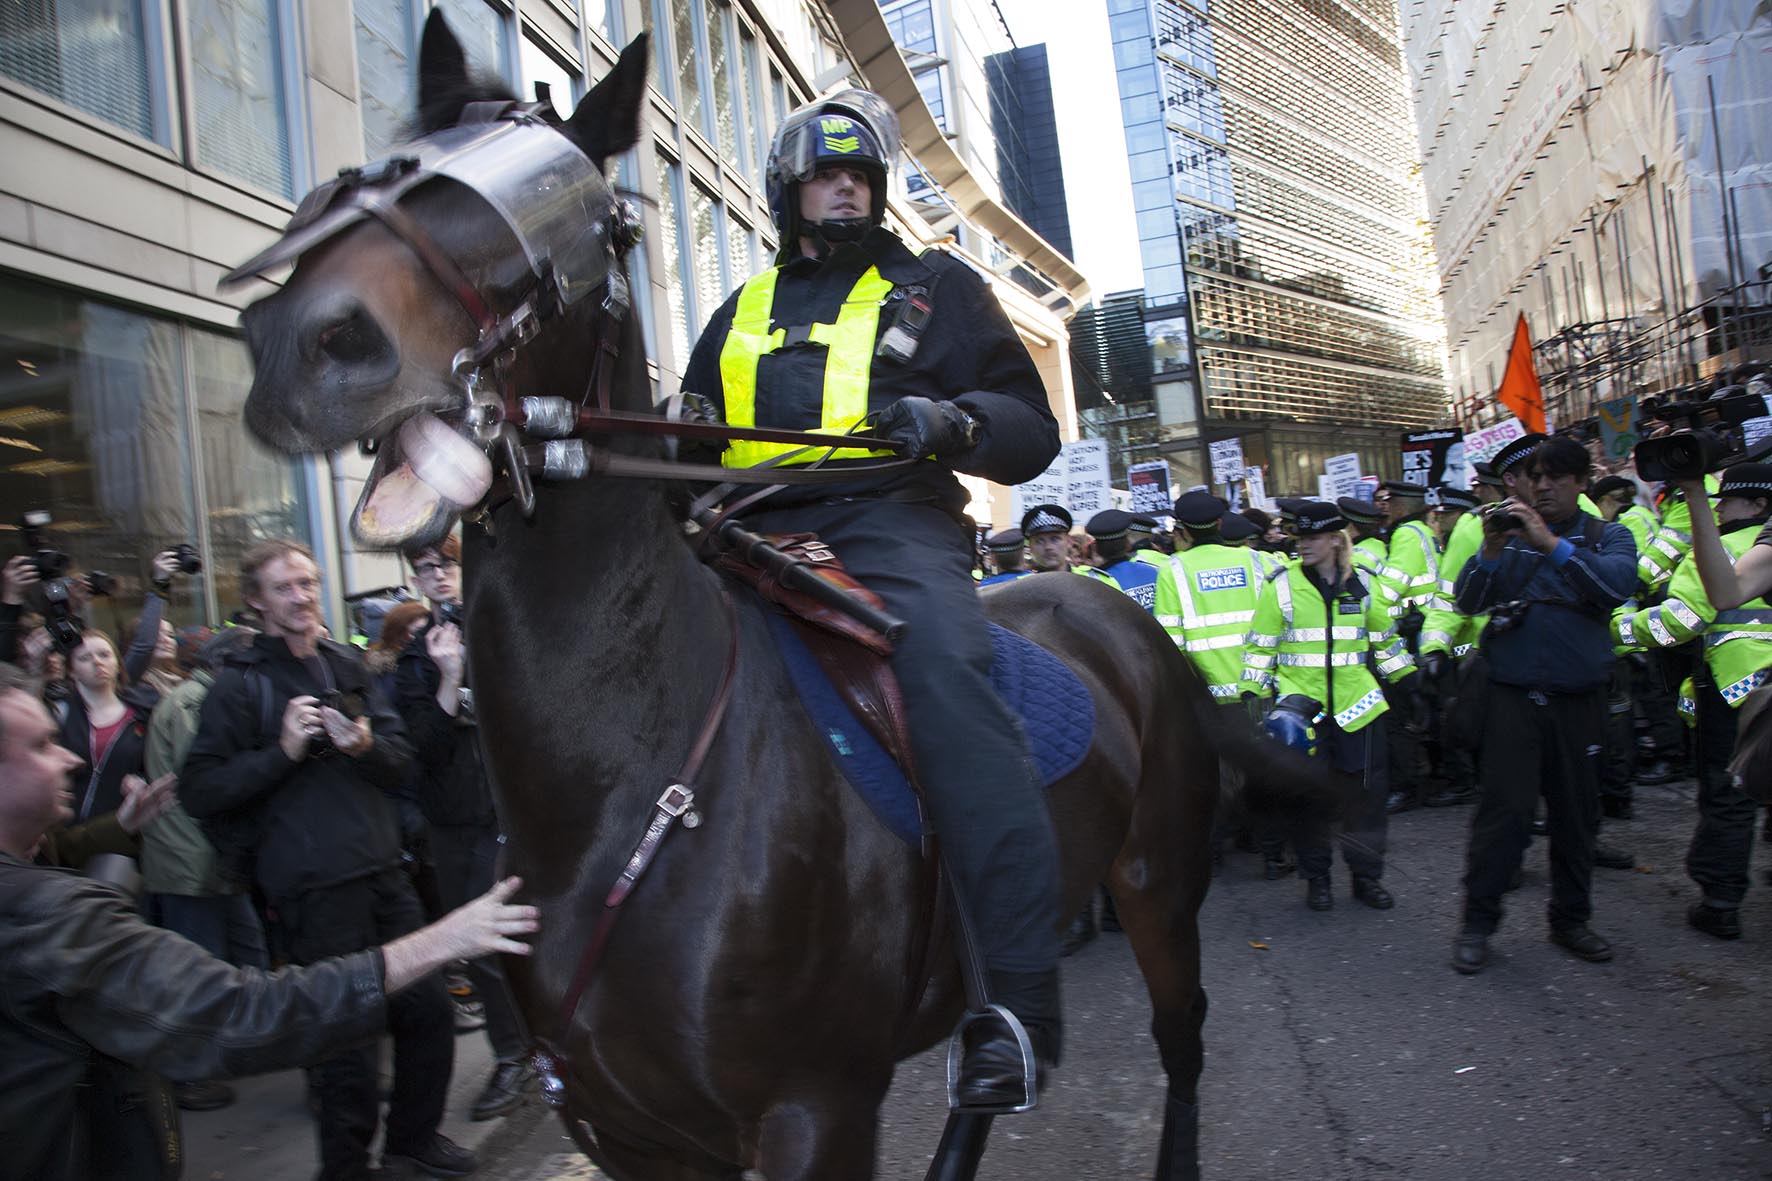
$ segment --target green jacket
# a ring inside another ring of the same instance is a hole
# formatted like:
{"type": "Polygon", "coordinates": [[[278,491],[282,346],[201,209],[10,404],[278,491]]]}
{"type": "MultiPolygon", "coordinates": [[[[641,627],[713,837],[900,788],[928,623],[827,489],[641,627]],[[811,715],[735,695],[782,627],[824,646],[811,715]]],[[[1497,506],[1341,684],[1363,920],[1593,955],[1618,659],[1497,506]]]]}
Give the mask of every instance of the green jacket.
{"type": "Polygon", "coordinates": [[[1243,663],[1243,648],[1264,579],[1257,552],[1240,546],[1204,543],[1173,556],[1159,574],[1155,595],[1155,614],[1159,623],[1198,669],[1214,699],[1221,703],[1236,702],[1243,663]]]}
{"type": "MultiPolygon", "coordinates": [[[[1653,593],[1665,588],[1674,570],[1691,548],[1691,509],[1683,494],[1676,492],[1663,503],[1660,524],[1649,545],[1639,549],[1639,576],[1642,583],[1653,593]]],[[[1707,475],[1704,480],[1708,496],[1714,497],[1721,484],[1715,475],[1707,475]]]]}
{"type": "MultiPolygon", "coordinates": [[[[239,893],[239,888],[224,881],[219,870],[219,855],[197,823],[176,803],[168,811],[142,831],[140,860],[145,892],[197,896],[239,893]]],[[[202,669],[161,698],[150,719],[144,766],[149,779],[180,772],[196,733],[202,704],[214,679],[212,673],[202,669]]]]}
{"type": "Polygon", "coordinates": [[[1438,539],[1425,520],[1409,519],[1397,524],[1390,533],[1388,563],[1403,581],[1397,588],[1403,611],[1412,606],[1426,612],[1440,597],[1440,553],[1438,539]]]}
{"type": "MultiPolygon", "coordinates": [[[[1702,635],[1705,661],[1720,693],[1735,708],[1766,679],[1768,669],[1772,667],[1772,604],[1763,598],[1753,600],[1736,610],[1718,612],[1706,596],[1694,561],[1689,554],[1676,568],[1670,580],[1666,600],[1655,606],[1620,616],[1616,624],[1619,643],[1635,649],[1674,647],[1702,635]]],[[[1749,520],[1721,527],[1724,547],[1735,560],[1751,547],[1764,520],[1749,520]]]]}
{"type": "Polygon", "coordinates": [[[1350,733],[1364,728],[1388,709],[1374,672],[1394,683],[1415,671],[1405,643],[1396,636],[1394,619],[1357,572],[1351,581],[1359,587],[1358,597],[1337,598],[1333,619],[1323,596],[1299,562],[1293,560],[1282,573],[1264,584],[1247,641],[1240,690],[1261,696],[1303,694],[1320,702],[1341,729],[1350,733]]]}
{"type": "Polygon", "coordinates": [[[1471,558],[1480,551],[1483,539],[1483,526],[1479,513],[1465,512],[1454,525],[1439,564],[1438,600],[1424,610],[1425,620],[1419,643],[1419,652],[1441,651],[1455,657],[1466,655],[1475,645],[1487,616],[1465,616],[1454,607],[1454,590],[1457,578],[1471,558]]]}

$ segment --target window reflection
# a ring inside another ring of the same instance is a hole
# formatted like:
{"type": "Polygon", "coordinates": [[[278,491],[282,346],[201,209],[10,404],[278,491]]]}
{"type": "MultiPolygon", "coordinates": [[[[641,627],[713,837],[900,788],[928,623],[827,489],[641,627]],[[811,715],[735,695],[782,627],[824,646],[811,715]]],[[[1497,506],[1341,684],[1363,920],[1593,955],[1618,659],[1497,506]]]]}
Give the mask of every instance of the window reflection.
{"type": "Polygon", "coordinates": [[[203,162],[282,196],[294,196],[277,0],[190,0],[187,8],[198,155],[203,162]]]}

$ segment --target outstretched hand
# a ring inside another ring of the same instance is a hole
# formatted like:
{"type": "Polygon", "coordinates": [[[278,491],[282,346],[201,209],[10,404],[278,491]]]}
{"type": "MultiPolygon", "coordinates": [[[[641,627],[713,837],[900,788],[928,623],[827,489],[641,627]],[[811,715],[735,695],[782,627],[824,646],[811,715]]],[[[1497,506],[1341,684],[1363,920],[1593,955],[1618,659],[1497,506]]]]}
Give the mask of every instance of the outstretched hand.
{"type": "Polygon", "coordinates": [[[500,881],[484,894],[454,911],[439,922],[438,928],[445,933],[454,950],[453,958],[472,959],[494,953],[529,955],[532,951],[530,944],[519,940],[516,936],[531,934],[539,929],[539,911],[535,906],[510,904],[509,900],[522,883],[520,878],[513,876],[500,881]]]}

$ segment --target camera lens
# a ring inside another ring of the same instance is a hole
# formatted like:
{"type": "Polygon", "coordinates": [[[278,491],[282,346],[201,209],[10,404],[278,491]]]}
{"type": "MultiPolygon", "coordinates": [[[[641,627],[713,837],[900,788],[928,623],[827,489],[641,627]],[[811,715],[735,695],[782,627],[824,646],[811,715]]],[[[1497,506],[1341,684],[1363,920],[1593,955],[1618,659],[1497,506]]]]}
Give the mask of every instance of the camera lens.
{"type": "Polygon", "coordinates": [[[194,575],[202,572],[203,566],[200,554],[194,546],[188,543],[180,543],[174,550],[180,571],[187,575],[194,575]]]}

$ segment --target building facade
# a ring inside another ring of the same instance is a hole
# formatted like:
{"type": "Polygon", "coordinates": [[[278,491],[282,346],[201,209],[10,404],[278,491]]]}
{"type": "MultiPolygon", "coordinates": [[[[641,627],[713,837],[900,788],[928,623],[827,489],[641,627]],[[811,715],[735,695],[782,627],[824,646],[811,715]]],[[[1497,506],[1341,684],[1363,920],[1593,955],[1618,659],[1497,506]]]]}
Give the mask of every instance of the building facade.
{"type": "Polygon", "coordinates": [[[1518,317],[1526,316],[1552,420],[1570,422],[1592,413],[1596,400],[1666,390],[1710,378],[1743,360],[1772,358],[1772,69],[1772,11],[1753,0],[1676,3],[1669,0],[1506,0],[1403,0],[1402,18],[1448,333],[1449,379],[1460,420],[1476,425],[1506,413],[1493,403],[1518,317]]]}
{"type": "MultiPolygon", "coordinates": [[[[173,608],[178,623],[222,618],[240,605],[232,574],[244,549],[263,536],[299,536],[320,553],[335,631],[343,625],[343,595],[404,580],[390,555],[355,552],[345,526],[368,466],[358,455],[292,461],[266,452],[244,433],[240,416],[252,369],[238,331],[239,301],[215,290],[220,275],[276,236],[304,192],[342,167],[384,154],[403,137],[414,100],[418,36],[433,0],[97,0],[79,6],[29,0],[0,8],[0,362],[0,522],[38,506],[56,514],[56,539],[82,569],[102,568],[124,576],[117,615],[133,611],[150,551],[183,540],[197,544],[207,564],[173,608]]],[[[1027,230],[940,140],[911,75],[895,52],[874,0],[436,0],[475,65],[528,98],[539,81],[565,111],[612,66],[619,48],[643,29],[653,33],[652,89],[641,143],[620,160],[616,182],[646,198],[647,233],[633,275],[657,392],[674,393],[695,334],[728,292],[771,262],[777,248],[762,179],[770,132],[786,110],[850,79],[883,91],[899,107],[916,164],[956,203],[959,221],[1041,277],[1052,303],[1080,302],[1087,287],[1073,266],[1027,230]]],[[[1054,408],[1075,437],[1064,321],[1036,294],[1009,282],[995,285],[1047,377],[1054,408]]],[[[894,224],[920,243],[939,238],[900,191],[889,205],[894,224]]],[[[992,492],[975,493],[988,516],[992,492]]]]}
{"type": "Polygon", "coordinates": [[[1206,482],[1205,443],[1237,437],[1247,465],[1262,467],[1271,494],[1314,494],[1327,457],[1357,451],[1367,474],[1399,475],[1398,431],[1433,425],[1446,415],[1441,327],[1394,0],[1107,0],[1144,274],[1144,322],[1152,360],[1152,420],[1177,487],[1206,482]]]}

